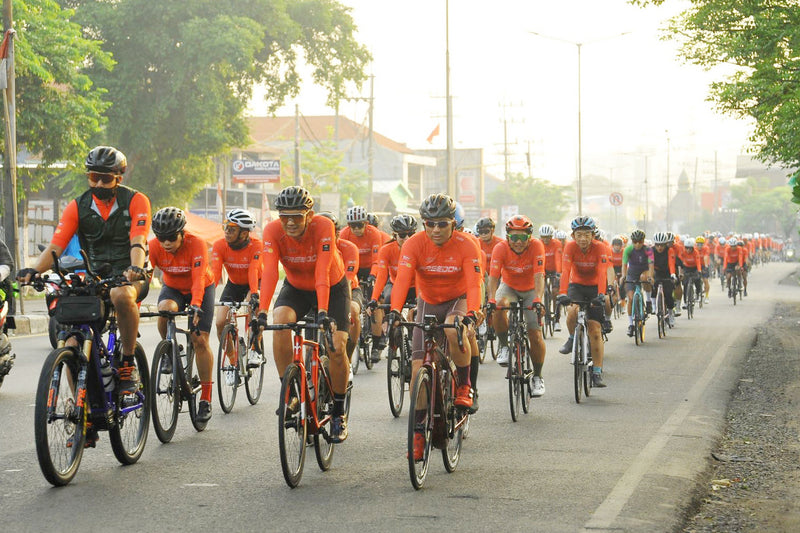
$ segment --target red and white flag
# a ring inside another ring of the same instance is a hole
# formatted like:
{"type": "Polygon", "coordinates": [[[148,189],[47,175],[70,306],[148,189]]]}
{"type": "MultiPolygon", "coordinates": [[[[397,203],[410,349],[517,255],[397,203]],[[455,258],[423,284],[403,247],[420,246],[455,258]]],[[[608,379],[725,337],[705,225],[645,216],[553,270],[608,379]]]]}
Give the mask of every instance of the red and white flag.
{"type": "Polygon", "coordinates": [[[10,33],[14,30],[9,30],[5,32],[0,49],[0,89],[4,90],[7,89],[7,61],[10,33]]]}

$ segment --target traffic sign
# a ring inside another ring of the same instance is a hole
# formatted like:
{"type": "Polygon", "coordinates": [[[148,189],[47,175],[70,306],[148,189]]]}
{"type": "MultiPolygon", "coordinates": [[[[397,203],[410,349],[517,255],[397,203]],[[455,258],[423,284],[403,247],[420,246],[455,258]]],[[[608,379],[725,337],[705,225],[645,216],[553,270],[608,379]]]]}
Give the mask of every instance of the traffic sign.
{"type": "Polygon", "coordinates": [[[622,205],[623,201],[623,195],[618,192],[614,192],[609,195],[609,200],[612,206],[618,207],[618,206],[622,205]]]}

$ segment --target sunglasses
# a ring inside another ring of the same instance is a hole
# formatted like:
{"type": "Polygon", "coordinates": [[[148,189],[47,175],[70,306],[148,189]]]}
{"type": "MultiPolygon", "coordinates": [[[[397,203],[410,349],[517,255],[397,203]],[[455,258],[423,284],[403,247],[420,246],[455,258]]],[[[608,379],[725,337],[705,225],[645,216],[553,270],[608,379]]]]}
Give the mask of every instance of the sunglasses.
{"type": "Polygon", "coordinates": [[[493,230],[489,229],[483,229],[478,231],[478,232],[480,235],[484,235],[491,234],[493,230]]]}
{"type": "Polygon", "coordinates": [[[178,232],[166,235],[156,235],[157,240],[160,242],[172,242],[177,241],[178,237],[178,232]]]}
{"type": "Polygon", "coordinates": [[[413,235],[413,233],[397,233],[395,234],[398,239],[404,239],[409,237],[413,235]]]}
{"type": "Polygon", "coordinates": [[[117,177],[117,174],[94,172],[88,172],[87,176],[90,181],[94,183],[101,181],[105,184],[109,184],[115,181],[117,177]]]}
{"type": "Polygon", "coordinates": [[[279,217],[282,222],[286,223],[290,221],[294,222],[295,224],[299,224],[302,222],[306,215],[304,212],[299,214],[279,214],[279,217]]]}
{"type": "Polygon", "coordinates": [[[433,228],[437,227],[441,229],[442,229],[451,225],[453,223],[450,221],[441,221],[425,220],[424,222],[427,227],[429,228],[433,228]]]}
{"type": "Polygon", "coordinates": [[[509,241],[514,242],[525,242],[529,240],[530,239],[530,235],[526,234],[509,234],[507,237],[509,241]]]}
{"type": "Polygon", "coordinates": [[[224,224],[223,227],[223,231],[226,233],[232,233],[236,230],[239,229],[239,226],[235,224],[224,224]]]}
{"type": "Polygon", "coordinates": [[[351,228],[356,229],[360,229],[364,227],[366,223],[362,222],[354,222],[352,223],[348,223],[348,226],[351,228]]]}

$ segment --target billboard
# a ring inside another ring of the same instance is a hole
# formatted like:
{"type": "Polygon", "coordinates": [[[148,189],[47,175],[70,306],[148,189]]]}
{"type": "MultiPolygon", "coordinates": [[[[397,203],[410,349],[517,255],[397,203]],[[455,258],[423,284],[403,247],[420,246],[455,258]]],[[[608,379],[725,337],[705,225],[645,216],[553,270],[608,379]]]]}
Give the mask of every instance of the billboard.
{"type": "Polygon", "coordinates": [[[280,180],[280,160],[246,160],[238,159],[232,162],[231,182],[235,183],[278,183],[280,180]]]}

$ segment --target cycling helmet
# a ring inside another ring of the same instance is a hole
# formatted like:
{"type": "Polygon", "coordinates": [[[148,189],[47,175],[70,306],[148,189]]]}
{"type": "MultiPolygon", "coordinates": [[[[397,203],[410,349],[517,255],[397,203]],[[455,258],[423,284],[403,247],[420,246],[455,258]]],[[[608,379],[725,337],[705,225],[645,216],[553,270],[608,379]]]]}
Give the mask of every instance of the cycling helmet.
{"type": "Polygon", "coordinates": [[[596,223],[591,217],[587,216],[579,216],[572,220],[571,225],[572,232],[581,229],[588,229],[593,231],[596,227],[596,223]]]}
{"type": "Polygon", "coordinates": [[[346,220],[348,224],[352,223],[356,223],[367,222],[368,216],[366,209],[362,206],[354,206],[349,208],[346,214],[346,220]]]}
{"type": "Polygon", "coordinates": [[[674,242],[675,240],[675,235],[671,232],[666,232],[666,234],[668,238],[670,243],[674,242]]]}
{"type": "Polygon", "coordinates": [[[566,240],[567,238],[567,233],[563,230],[557,230],[554,235],[556,239],[561,240],[566,240]]]}
{"type": "Polygon", "coordinates": [[[596,227],[595,234],[595,238],[602,241],[606,241],[607,237],[607,235],[605,231],[601,229],[597,228],[596,227]]]}
{"type": "Polygon", "coordinates": [[[527,216],[523,215],[515,215],[509,219],[506,223],[505,228],[507,232],[514,230],[519,230],[524,231],[528,233],[532,233],[533,227],[531,220],[527,216]]]}
{"type": "Polygon", "coordinates": [[[254,216],[247,210],[239,208],[236,208],[229,211],[226,215],[225,220],[229,223],[236,224],[239,228],[247,230],[252,230],[256,228],[256,222],[254,216]]]}
{"type": "Polygon", "coordinates": [[[280,211],[283,210],[310,210],[314,206],[314,201],[310,194],[305,188],[297,186],[289,186],[280,191],[275,200],[275,208],[280,211]]]}
{"type": "Polygon", "coordinates": [[[538,233],[540,237],[553,237],[555,231],[552,225],[546,224],[544,224],[539,227],[538,232],[538,233]]]}
{"type": "Polygon", "coordinates": [[[326,211],[324,212],[320,212],[319,215],[329,219],[334,223],[335,228],[338,232],[341,228],[339,224],[338,218],[335,214],[331,212],[326,211]]]}
{"type": "Polygon", "coordinates": [[[689,238],[684,240],[684,247],[690,249],[695,247],[695,239],[691,238],[689,238]]]}
{"type": "Polygon", "coordinates": [[[391,221],[390,226],[393,232],[400,233],[412,233],[417,231],[418,223],[416,219],[412,216],[407,214],[396,215],[391,221]]]}
{"type": "Polygon", "coordinates": [[[695,240],[696,243],[699,244],[704,244],[706,241],[705,237],[701,236],[698,236],[695,240]]]}
{"type": "Polygon", "coordinates": [[[165,207],[156,212],[152,220],[152,230],[156,236],[164,236],[174,234],[184,229],[186,225],[186,217],[184,212],[180,209],[176,207],[165,207]]]}
{"type": "Polygon", "coordinates": [[[86,170],[96,172],[121,175],[126,171],[127,165],[126,157],[121,151],[109,146],[97,146],[90,151],[86,158],[85,162],[86,170]]]}
{"type": "Polygon", "coordinates": [[[758,239],[760,238],[760,236],[758,232],[754,232],[753,234],[753,238],[758,239]]]}
{"type": "Polygon", "coordinates": [[[475,232],[470,228],[466,228],[466,227],[461,229],[462,232],[471,235],[476,236],[475,232]]]}
{"type": "Polygon", "coordinates": [[[495,223],[492,218],[488,217],[483,217],[478,220],[475,227],[479,232],[481,229],[491,229],[495,228],[495,223]]]}
{"type": "Polygon", "coordinates": [[[454,215],[456,226],[455,224],[456,229],[463,229],[465,217],[465,211],[463,207],[460,203],[456,202],[456,207],[454,215]]]}
{"type": "Polygon", "coordinates": [[[724,246],[726,243],[727,242],[725,238],[723,237],[719,237],[718,240],[719,244],[724,246]]]}
{"type": "Polygon", "coordinates": [[[611,242],[612,246],[616,245],[621,246],[623,245],[623,241],[621,237],[618,235],[614,237],[611,242]]]}
{"type": "Polygon", "coordinates": [[[421,204],[419,210],[422,219],[445,218],[455,218],[456,202],[449,196],[445,194],[437,193],[428,196],[421,204]]]}
{"type": "Polygon", "coordinates": [[[736,246],[744,246],[744,241],[742,240],[737,240],[736,242],[736,246]]]}
{"type": "Polygon", "coordinates": [[[653,237],[654,244],[659,245],[664,245],[669,244],[671,240],[667,232],[657,232],[653,237]]]}
{"type": "Polygon", "coordinates": [[[632,232],[630,236],[630,239],[635,242],[643,242],[646,236],[644,231],[637,229],[632,232]]]}
{"type": "Polygon", "coordinates": [[[380,220],[378,216],[372,213],[368,213],[367,216],[367,223],[377,228],[379,225],[380,220]]]}

